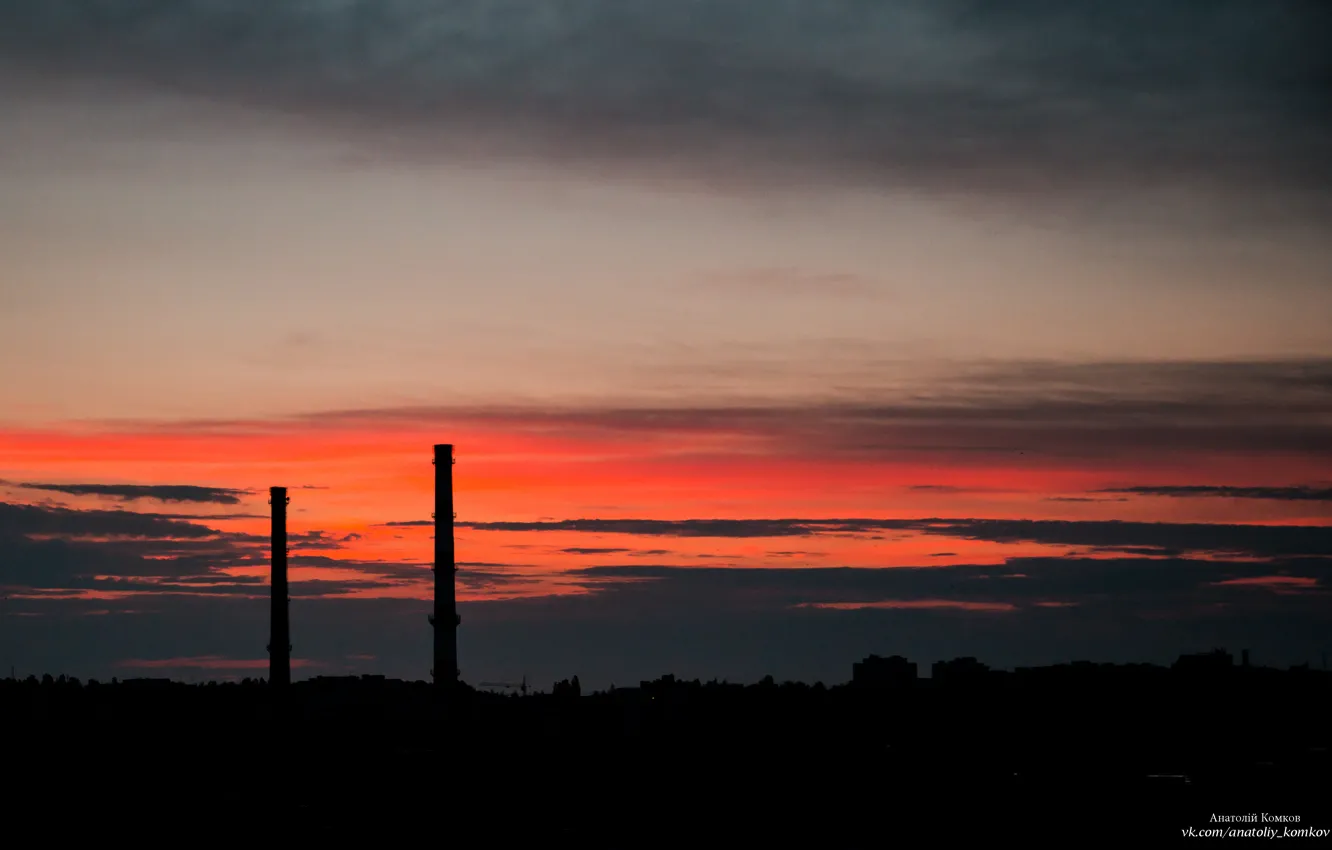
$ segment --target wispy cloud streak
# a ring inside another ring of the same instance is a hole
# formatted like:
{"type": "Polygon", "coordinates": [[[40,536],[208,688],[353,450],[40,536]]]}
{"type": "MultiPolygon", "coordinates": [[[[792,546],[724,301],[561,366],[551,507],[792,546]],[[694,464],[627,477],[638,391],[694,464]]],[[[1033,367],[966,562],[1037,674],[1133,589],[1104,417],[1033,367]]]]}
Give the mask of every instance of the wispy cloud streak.
{"type": "Polygon", "coordinates": [[[164,502],[220,504],[240,504],[242,496],[251,495],[253,491],[190,485],[81,484],[21,483],[14,486],[24,489],[63,493],[76,496],[90,495],[107,497],[129,502],[146,499],[164,502]]]}
{"type": "Polygon", "coordinates": [[[369,428],[389,435],[433,428],[469,429],[484,443],[488,434],[504,434],[509,441],[571,441],[642,454],[655,447],[646,438],[677,441],[691,437],[727,437],[750,451],[823,460],[871,461],[921,454],[1076,459],[1142,459],[1167,455],[1305,455],[1320,463],[1332,462],[1332,359],[1313,358],[1281,361],[1201,362],[952,364],[951,370],[921,385],[854,388],[837,397],[762,404],[743,401],[701,404],[684,397],[676,405],[600,404],[529,406],[423,406],[325,411],[278,421],[113,423],[116,427],[163,435],[332,433],[369,428]]]}
{"type": "Polygon", "coordinates": [[[1286,501],[1332,502],[1332,488],[1321,488],[1304,486],[1294,487],[1251,487],[1189,485],[1185,486],[1146,486],[1104,489],[1097,492],[1180,498],[1200,497],[1286,501]]]}
{"type": "Polygon", "coordinates": [[[459,522],[458,526],[480,530],[515,532],[566,532],[673,537],[748,538],[810,537],[841,534],[868,534],[878,531],[907,531],[927,535],[1001,543],[1031,543],[1121,551],[1128,550],[1240,554],[1256,557],[1297,556],[1332,556],[1332,526],[1310,526],[1098,521],[1018,520],[972,518],[880,519],[828,519],[699,519],[674,521],[643,519],[586,519],[540,522],[459,522]]]}

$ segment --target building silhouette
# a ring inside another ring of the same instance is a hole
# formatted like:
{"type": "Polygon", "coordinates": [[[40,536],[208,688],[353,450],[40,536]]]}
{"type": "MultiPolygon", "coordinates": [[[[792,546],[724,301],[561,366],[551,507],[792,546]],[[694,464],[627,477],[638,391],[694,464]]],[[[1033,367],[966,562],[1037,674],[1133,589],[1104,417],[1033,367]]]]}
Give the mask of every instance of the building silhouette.
{"type": "Polygon", "coordinates": [[[933,679],[941,683],[966,682],[980,680],[989,674],[991,668],[974,657],[967,656],[946,661],[935,662],[932,666],[931,674],[933,679]]]}
{"type": "Polygon", "coordinates": [[[852,665],[852,684],[861,687],[898,687],[909,686],[917,680],[917,665],[904,657],[895,655],[885,658],[872,654],[863,660],[852,665]]]}
{"type": "Polygon", "coordinates": [[[1205,653],[1187,654],[1181,655],[1172,666],[1173,670],[1180,673],[1196,674],[1226,672],[1230,671],[1235,666],[1233,657],[1227,650],[1217,648],[1205,653]]]}

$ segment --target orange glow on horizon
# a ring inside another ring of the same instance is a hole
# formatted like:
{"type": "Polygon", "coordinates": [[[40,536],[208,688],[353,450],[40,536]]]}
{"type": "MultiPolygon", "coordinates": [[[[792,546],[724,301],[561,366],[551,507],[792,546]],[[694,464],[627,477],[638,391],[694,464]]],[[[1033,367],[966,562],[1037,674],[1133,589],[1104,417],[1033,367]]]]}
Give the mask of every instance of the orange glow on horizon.
{"type": "MultiPolygon", "coordinates": [[[[877,518],[909,520],[978,517],[995,520],[1031,520],[1332,525],[1332,504],[1138,496],[1098,492],[1115,488],[1169,484],[1287,487],[1310,479],[1309,462],[1187,455],[1138,469],[1079,461],[986,456],[963,452],[850,460],[836,455],[805,456],[744,434],[696,429],[616,433],[501,417],[493,422],[467,420],[434,426],[350,418],[110,431],[87,427],[0,430],[0,499],[11,502],[182,515],[218,531],[220,536],[189,541],[189,554],[220,554],[233,545],[240,559],[218,575],[261,578],[253,593],[267,594],[268,486],[278,482],[288,487],[292,582],[338,582],[340,592],[368,598],[429,598],[433,526],[386,525],[428,519],[434,503],[433,445],[446,439],[458,446],[453,478],[459,522],[619,519],[877,518]],[[15,483],[187,484],[245,491],[236,504],[135,501],[16,487],[15,483]],[[328,560],[302,565],[307,556],[328,560]]],[[[483,590],[459,586],[460,601],[585,592],[569,572],[591,566],[761,567],[917,567],[1002,564],[1010,558],[1115,556],[1083,547],[990,541],[893,529],[865,533],[716,538],[560,530],[496,531],[459,526],[454,530],[458,562],[496,564],[520,583],[497,580],[483,590]]],[[[75,598],[120,598],[110,587],[80,592],[75,598]]]]}

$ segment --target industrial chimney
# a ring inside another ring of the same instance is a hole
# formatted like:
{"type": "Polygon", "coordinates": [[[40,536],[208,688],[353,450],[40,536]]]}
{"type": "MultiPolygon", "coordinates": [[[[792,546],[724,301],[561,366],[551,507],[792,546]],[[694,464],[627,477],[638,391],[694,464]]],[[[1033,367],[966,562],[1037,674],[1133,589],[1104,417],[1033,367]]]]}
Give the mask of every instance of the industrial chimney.
{"type": "Polygon", "coordinates": [[[290,684],[290,653],[292,648],[290,642],[287,560],[288,555],[286,517],[289,498],[285,487],[271,487],[270,491],[271,521],[271,598],[270,642],[267,648],[270,655],[269,685],[273,687],[285,687],[290,684]]]}
{"type": "Polygon", "coordinates": [[[432,677],[437,685],[441,685],[444,693],[450,693],[459,676],[457,661],[457,628],[462,620],[456,611],[454,531],[454,520],[452,484],[453,446],[449,444],[434,445],[435,489],[434,589],[434,613],[429,619],[434,629],[434,645],[432,677]]]}

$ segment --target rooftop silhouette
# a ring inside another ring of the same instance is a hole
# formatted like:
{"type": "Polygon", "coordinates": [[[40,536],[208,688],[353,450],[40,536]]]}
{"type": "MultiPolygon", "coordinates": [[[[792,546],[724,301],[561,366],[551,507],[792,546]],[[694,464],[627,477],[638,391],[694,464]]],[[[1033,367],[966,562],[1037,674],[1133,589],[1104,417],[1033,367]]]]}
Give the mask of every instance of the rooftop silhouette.
{"type": "Polygon", "coordinates": [[[1172,666],[1081,662],[1000,672],[971,657],[937,662],[932,677],[920,679],[908,659],[870,657],[854,664],[850,683],[685,681],[669,675],[630,686],[585,693],[576,675],[525,695],[481,690],[459,681],[449,701],[449,737],[437,743],[429,735],[440,709],[433,683],[375,676],[316,676],[276,690],[263,679],[188,684],[153,678],[85,682],[53,675],[0,681],[0,724],[25,734],[8,747],[60,765],[174,764],[175,776],[193,775],[199,751],[240,754],[256,773],[289,778],[284,794],[301,806],[327,805],[355,788],[357,801],[399,799],[416,793],[401,784],[438,750],[460,769],[471,789],[459,792],[463,801],[526,776],[556,785],[574,777],[587,794],[623,794],[629,777],[646,802],[683,784],[702,794],[725,794],[730,782],[813,800],[950,800],[971,810],[1078,788],[1100,800],[1131,799],[1144,806],[1134,821],[1246,799],[1245,811],[1266,800],[1292,807],[1330,777],[1332,673],[1303,666],[1284,670],[1234,663],[1230,653],[1182,657],[1172,666]],[[275,736],[283,743],[278,763],[264,762],[258,744],[275,736]],[[274,695],[284,689],[290,700],[285,712],[273,714],[274,695]],[[93,741],[70,730],[115,730],[93,741]]]}

